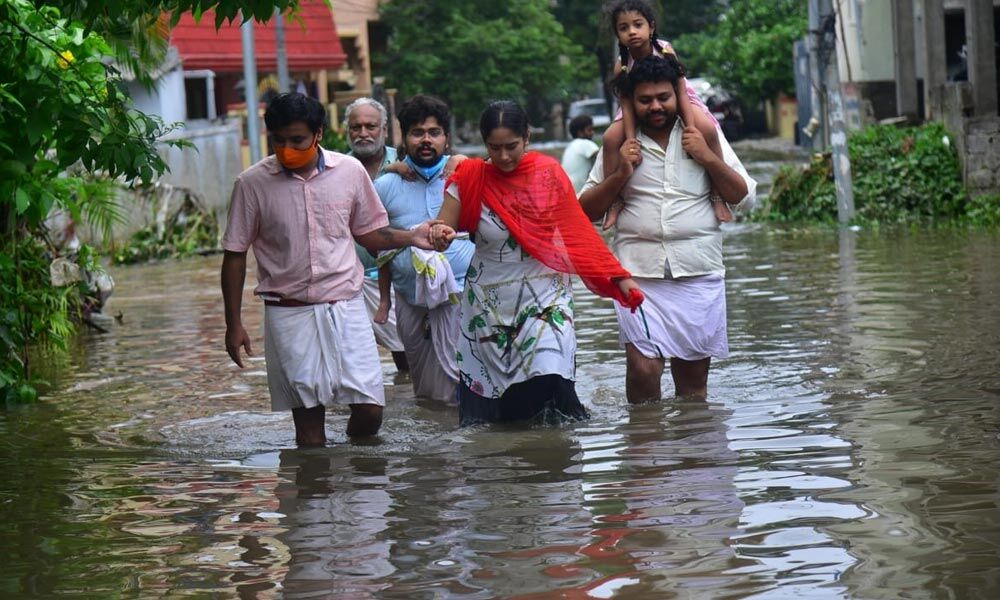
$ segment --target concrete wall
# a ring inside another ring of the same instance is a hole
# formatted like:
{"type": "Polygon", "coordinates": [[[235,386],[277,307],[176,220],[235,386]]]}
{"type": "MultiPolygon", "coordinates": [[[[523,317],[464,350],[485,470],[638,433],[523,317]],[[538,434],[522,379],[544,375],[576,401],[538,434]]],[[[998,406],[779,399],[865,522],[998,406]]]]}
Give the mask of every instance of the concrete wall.
{"type": "Polygon", "coordinates": [[[839,3],[840,16],[837,27],[838,38],[843,37],[843,43],[837,43],[839,74],[841,82],[870,82],[894,80],[894,69],[892,4],[891,0],[844,0],[839,3]]]}
{"type": "Polygon", "coordinates": [[[170,167],[170,171],[161,179],[166,183],[191,189],[197,192],[216,213],[224,217],[227,210],[233,183],[241,171],[240,148],[241,133],[239,121],[225,121],[220,123],[188,123],[186,129],[174,133],[163,140],[184,139],[192,143],[197,150],[161,146],[161,153],[170,167]]]}
{"type": "MultiPolygon", "coordinates": [[[[114,227],[113,241],[118,244],[128,239],[132,234],[154,222],[156,210],[172,211],[183,198],[182,191],[172,192],[172,188],[181,188],[193,191],[219,219],[220,225],[224,227],[232,185],[242,169],[240,158],[240,125],[238,121],[226,121],[222,123],[188,123],[185,129],[172,133],[163,140],[183,139],[192,143],[194,148],[178,148],[160,144],[160,154],[171,168],[151,190],[122,190],[120,197],[125,220],[114,227]]],[[[98,232],[82,226],[78,230],[84,242],[100,243],[98,232]]]]}
{"type": "Polygon", "coordinates": [[[160,116],[166,124],[186,121],[186,96],[183,72],[179,67],[162,75],[156,81],[153,90],[148,90],[136,81],[128,83],[128,90],[137,109],[143,113],[160,116]]]}
{"type": "Polygon", "coordinates": [[[1000,192],[1000,117],[994,115],[973,117],[969,116],[972,105],[972,91],[969,82],[947,83],[944,88],[943,108],[945,126],[955,137],[956,148],[961,163],[963,180],[971,196],[1000,192]]]}
{"type": "Polygon", "coordinates": [[[963,164],[963,176],[970,195],[975,196],[1000,191],[1000,117],[995,116],[967,117],[965,132],[965,150],[963,164]]]}

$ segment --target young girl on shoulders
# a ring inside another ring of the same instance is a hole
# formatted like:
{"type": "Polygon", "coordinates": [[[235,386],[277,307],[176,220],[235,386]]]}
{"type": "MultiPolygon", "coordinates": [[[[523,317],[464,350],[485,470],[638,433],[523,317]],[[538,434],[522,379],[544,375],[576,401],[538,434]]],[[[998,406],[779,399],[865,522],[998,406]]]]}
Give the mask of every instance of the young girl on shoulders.
{"type": "MultiPolygon", "coordinates": [[[[615,0],[605,5],[605,13],[617,39],[620,55],[614,71],[616,80],[625,77],[635,62],[652,55],[677,62],[681,75],[685,72],[670,44],[657,36],[655,14],[650,4],[645,0],[615,0]]],[[[686,79],[682,76],[679,80],[677,95],[678,115],[685,126],[692,125],[699,130],[711,150],[721,158],[722,154],[717,121],[695,92],[686,86],[686,79]]],[[[631,103],[619,98],[620,110],[615,122],[607,129],[603,137],[603,144],[606,149],[603,155],[604,174],[611,174],[618,166],[619,155],[617,151],[625,141],[636,137],[636,119],[631,103]]],[[[717,219],[721,222],[732,221],[732,215],[726,203],[715,199],[717,195],[712,191],[713,206],[717,219]]],[[[602,228],[608,229],[614,226],[624,204],[619,200],[609,209],[602,228]]]]}

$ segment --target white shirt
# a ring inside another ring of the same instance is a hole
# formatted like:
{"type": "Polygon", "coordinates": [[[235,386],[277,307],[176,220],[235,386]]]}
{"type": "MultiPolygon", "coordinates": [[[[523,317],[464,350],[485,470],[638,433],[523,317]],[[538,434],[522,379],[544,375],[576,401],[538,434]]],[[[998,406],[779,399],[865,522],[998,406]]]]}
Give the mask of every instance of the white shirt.
{"type": "MultiPolygon", "coordinates": [[[[725,275],[722,257],[722,233],[709,198],[711,190],[710,179],[704,168],[686,155],[681,144],[683,130],[678,119],[671,133],[665,150],[656,142],[639,131],[637,136],[642,148],[643,160],[620,191],[626,203],[618,218],[611,248],[623,266],[636,277],[664,278],[668,272],[673,278],[713,274],[725,275]]],[[[746,182],[748,193],[737,206],[749,208],[756,200],[756,186],[720,131],[719,137],[725,163],[736,171],[746,182]]],[[[603,181],[602,157],[599,153],[581,193],[603,181]]]]}
{"type": "Polygon", "coordinates": [[[561,162],[561,166],[566,172],[573,185],[575,191],[579,191],[585,183],[593,164],[594,158],[600,149],[598,145],[590,139],[580,138],[574,138],[564,151],[561,162]]]}

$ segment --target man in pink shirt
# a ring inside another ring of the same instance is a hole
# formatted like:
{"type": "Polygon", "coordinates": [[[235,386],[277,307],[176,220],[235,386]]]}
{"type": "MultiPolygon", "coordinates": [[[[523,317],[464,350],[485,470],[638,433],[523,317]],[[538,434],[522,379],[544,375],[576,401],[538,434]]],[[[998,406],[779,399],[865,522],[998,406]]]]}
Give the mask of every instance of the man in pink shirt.
{"type": "Polygon", "coordinates": [[[242,172],[235,182],[223,246],[225,251],[221,275],[226,321],[226,349],[233,361],[242,368],[241,347],[251,355],[250,339],[240,320],[247,250],[253,248],[258,268],[258,285],[254,292],[265,301],[265,355],[272,410],[291,410],[299,446],[325,445],[325,406],[349,404],[351,415],[346,428],[349,436],[372,436],[379,430],[385,402],[381,367],[373,333],[361,293],[363,273],[354,248],[354,240],[374,251],[412,245],[429,250],[428,222],[408,231],[389,228],[388,218],[364,167],[356,159],[319,148],[326,112],[317,100],[294,93],[278,95],[269,105],[264,118],[275,153],[242,172]]]}

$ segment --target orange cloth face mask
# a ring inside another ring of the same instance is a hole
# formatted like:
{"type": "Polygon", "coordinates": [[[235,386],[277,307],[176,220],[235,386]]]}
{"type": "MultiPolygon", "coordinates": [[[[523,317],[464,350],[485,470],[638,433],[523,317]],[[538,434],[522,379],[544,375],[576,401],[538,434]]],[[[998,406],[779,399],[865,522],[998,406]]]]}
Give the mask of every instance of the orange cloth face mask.
{"type": "Polygon", "coordinates": [[[275,154],[280,163],[285,167],[292,170],[301,168],[309,164],[314,158],[318,150],[318,136],[315,136],[312,144],[307,149],[302,150],[286,146],[280,146],[275,148],[275,154]]]}

